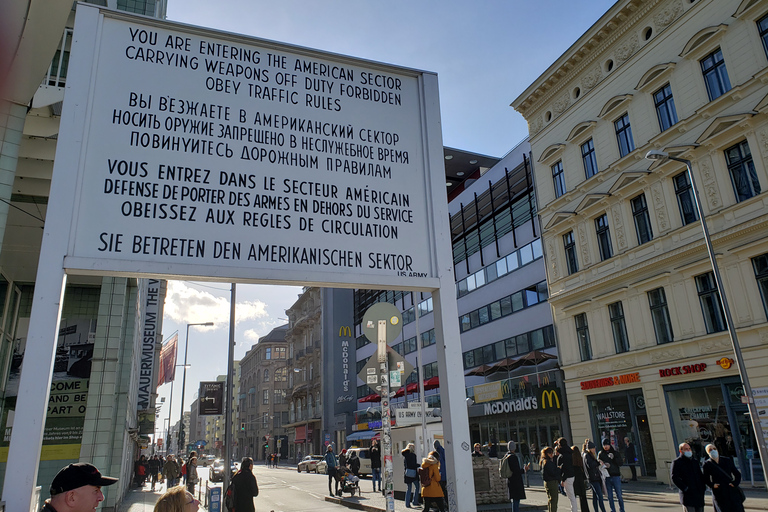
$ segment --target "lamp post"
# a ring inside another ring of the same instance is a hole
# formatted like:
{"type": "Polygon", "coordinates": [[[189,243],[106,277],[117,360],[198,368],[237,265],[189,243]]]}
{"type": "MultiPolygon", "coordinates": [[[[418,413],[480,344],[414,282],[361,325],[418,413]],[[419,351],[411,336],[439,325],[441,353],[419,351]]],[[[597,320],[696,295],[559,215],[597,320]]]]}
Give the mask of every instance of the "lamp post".
{"type": "Polygon", "coordinates": [[[182,382],[180,418],[180,424],[178,442],[178,453],[181,455],[183,448],[182,436],[183,428],[184,396],[185,392],[185,387],[187,364],[189,330],[190,326],[214,326],[213,322],[206,322],[204,323],[196,323],[186,324],[185,350],[183,378],[182,382]]]}
{"type": "Polygon", "coordinates": [[[692,194],[699,218],[715,281],[716,286],[723,308],[730,339],[737,363],[740,379],[747,397],[747,404],[759,451],[763,474],[767,475],[768,453],[763,436],[762,426],[754,404],[752,390],[743,358],[736,331],[725,292],[708,229],[698,192],[690,160],[674,157],[665,152],[657,150],[649,150],[646,155],[646,159],[662,161],[671,160],[685,164],[691,185],[692,194]]]}

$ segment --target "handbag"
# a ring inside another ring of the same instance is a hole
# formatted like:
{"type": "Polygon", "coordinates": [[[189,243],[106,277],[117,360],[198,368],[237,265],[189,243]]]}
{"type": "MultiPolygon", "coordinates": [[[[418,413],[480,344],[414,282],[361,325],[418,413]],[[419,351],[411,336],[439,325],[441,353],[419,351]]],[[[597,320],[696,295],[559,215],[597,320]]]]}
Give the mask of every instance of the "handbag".
{"type": "MultiPolygon", "coordinates": [[[[746,497],[744,491],[738,486],[733,486],[738,495],[741,503],[745,503],[746,497]]],[[[712,461],[717,469],[725,476],[733,482],[734,480],[733,476],[727,473],[720,467],[718,463],[712,461]]]]}
{"type": "Polygon", "coordinates": [[[412,468],[407,468],[405,471],[405,476],[409,478],[417,478],[418,474],[417,475],[417,470],[412,468]]]}
{"type": "Polygon", "coordinates": [[[736,486],[735,489],[738,493],[741,503],[744,503],[746,499],[745,493],[744,492],[740,487],[736,486]]]}

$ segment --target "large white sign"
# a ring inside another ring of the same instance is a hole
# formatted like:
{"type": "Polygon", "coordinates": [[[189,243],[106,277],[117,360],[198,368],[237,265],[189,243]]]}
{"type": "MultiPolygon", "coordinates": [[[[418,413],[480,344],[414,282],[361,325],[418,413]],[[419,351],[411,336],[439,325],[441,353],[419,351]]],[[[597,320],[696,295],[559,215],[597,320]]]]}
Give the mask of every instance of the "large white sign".
{"type": "Polygon", "coordinates": [[[434,192],[445,194],[442,162],[429,166],[440,140],[435,75],[244,37],[102,11],[84,6],[77,11],[73,67],[83,66],[90,72],[69,74],[65,109],[82,99],[88,106],[81,125],[61,133],[55,173],[78,171],[75,208],[66,267],[75,270],[155,273],[240,279],[392,285],[410,288],[435,286],[437,275],[434,252],[434,207],[446,201],[434,192]]]}

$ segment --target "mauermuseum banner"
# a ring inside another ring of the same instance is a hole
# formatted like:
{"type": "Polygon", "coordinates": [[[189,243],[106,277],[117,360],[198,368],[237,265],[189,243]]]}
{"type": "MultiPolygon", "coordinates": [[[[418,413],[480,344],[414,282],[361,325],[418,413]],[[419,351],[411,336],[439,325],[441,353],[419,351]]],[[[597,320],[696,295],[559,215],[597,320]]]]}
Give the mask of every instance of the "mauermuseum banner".
{"type": "Polygon", "coordinates": [[[243,36],[128,15],[82,4],[78,9],[63,122],[54,174],[67,173],[77,182],[65,268],[69,271],[104,273],[211,277],[242,281],[366,285],[411,289],[437,287],[435,232],[448,236],[436,75],[243,36]]]}

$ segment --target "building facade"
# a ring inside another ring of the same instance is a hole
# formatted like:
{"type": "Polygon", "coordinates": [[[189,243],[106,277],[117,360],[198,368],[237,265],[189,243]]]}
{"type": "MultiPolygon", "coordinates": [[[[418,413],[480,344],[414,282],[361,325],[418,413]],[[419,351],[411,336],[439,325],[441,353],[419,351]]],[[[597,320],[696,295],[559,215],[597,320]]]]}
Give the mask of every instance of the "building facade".
{"type": "Polygon", "coordinates": [[[610,438],[618,447],[627,436],[638,446],[638,465],[643,473],[667,482],[678,443],[688,442],[700,458],[707,443],[714,443],[723,455],[732,456],[744,475],[749,475],[747,453],[757,452],[734,356],[684,163],[674,161],[652,162],[644,157],[649,150],[660,150],[679,158],[690,160],[752,386],[759,389],[768,385],[766,266],[768,255],[766,199],[761,190],[768,185],[768,120],[765,82],[768,75],[768,2],[752,0],[618,1],[512,104],[529,123],[547,275],[574,438],[610,438]]]}

